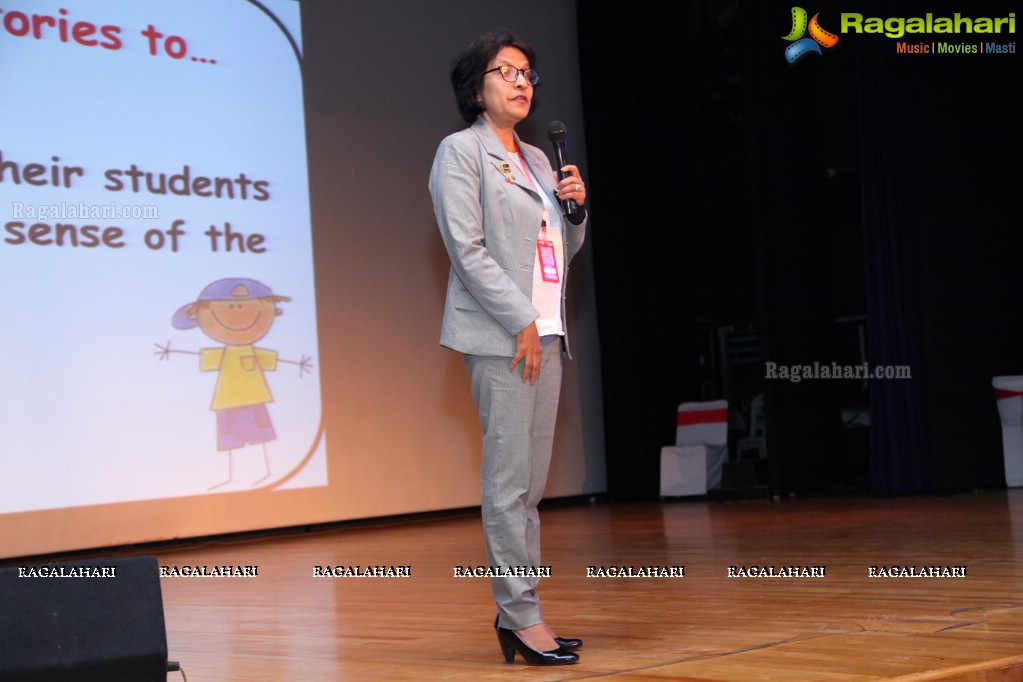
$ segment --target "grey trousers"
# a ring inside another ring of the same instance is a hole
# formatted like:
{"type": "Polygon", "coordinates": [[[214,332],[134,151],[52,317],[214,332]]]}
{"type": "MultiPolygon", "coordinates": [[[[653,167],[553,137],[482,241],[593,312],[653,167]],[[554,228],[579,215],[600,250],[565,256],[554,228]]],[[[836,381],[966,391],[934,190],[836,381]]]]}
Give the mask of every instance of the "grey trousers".
{"type": "MultiPolygon", "coordinates": [[[[483,528],[489,565],[495,567],[540,567],[540,524],[537,506],[543,495],[550,463],[562,375],[560,336],[541,337],[542,349],[541,376],[534,386],[522,382],[522,362],[513,374],[508,371],[510,358],[466,355],[465,360],[470,373],[473,398],[479,411],[484,440],[481,472],[483,528]]],[[[543,621],[536,588],[540,579],[536,577],[495,577],[490,580],[502,627],[519,630],[543,621]]]]}

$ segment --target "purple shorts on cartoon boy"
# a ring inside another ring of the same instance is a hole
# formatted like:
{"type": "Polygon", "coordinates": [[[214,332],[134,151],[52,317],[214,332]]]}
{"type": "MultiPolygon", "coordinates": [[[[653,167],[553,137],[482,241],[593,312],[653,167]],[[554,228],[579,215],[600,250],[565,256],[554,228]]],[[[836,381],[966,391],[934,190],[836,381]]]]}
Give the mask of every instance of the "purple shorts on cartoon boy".
{"type": "Polygon", "coordinates": [[[268,442],[276,439],[276,434],[265,404],[260,404],[231,408],[216,411],[218,432],[217,450],[230,450],[242,447],[247,444],[258,444],[268,442]]]}

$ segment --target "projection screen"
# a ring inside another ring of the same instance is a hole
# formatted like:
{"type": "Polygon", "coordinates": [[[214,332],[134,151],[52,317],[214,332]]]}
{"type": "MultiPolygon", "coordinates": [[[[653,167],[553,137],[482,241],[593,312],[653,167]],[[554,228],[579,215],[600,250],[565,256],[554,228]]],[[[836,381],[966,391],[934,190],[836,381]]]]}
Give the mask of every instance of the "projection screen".
{"type": "MultiPolygon", "coordinates": [[[[23,555],[478,505],[479,430],[460,357],[437,346],[447,265],[425,187],[433,152],[441,137],[461,127],[446,76],[450,59],[480,31],[511,24],[549,62],[540,114],[523,132],[539,145],[548,117],[567,121],[575,162],[586,168],[572,3],[529,3],[526,13],[461,1],[436,3],[152,0],[148,2],[0,0],[0,73],[9,96],[0,113],[0,280],[3,284],[1,342],[8,364],[0,412],[4,476],[0,476],[0,557],[23,555]]],[[[604,491],[598,356],[588,251],[574,265],[570,313],[575,361],[568,364],[550,497],[604,491]]]]}

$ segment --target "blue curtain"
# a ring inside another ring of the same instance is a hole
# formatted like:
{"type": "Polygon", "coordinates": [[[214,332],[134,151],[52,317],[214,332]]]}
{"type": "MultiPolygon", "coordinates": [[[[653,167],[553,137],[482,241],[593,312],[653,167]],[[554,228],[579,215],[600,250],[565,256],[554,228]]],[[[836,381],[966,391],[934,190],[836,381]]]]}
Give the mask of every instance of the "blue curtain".
{"type": "Polygon", "coordinates": [[[926,373],[919,300],[922,276],[919,260],[921,227],[918,223],[913,148],[916,137],[910,133],[912,118],[903,108],[915,89],[912,74],[893,67],[889,45],[863,42],[859,48],[857,73],[866,284],[868,327],[868,355],[871,366],[909,365],[913,380],[875,380],[871,382],[871,491],[876,494],[900,494],[920,492],[930,487],[924,392],[926,373]]]}

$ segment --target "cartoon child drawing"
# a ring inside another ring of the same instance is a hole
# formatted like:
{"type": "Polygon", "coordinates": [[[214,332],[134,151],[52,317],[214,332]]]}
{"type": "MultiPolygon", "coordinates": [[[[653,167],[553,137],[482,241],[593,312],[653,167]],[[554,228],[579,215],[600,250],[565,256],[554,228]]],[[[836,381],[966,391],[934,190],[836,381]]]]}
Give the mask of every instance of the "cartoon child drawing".
{"type": "Polygon", "coordinates": [[[211,408],[216,413],[217,429],[217,450],[228,452],[228,479],[207,489],[219,488],[233,481],[233,451],[247,445],[261,445],[266,474],[252,485],[257,485],[270,476],[270,464],[266,444],[277,437],[266,405],[273,400],[264,372],[276,371],[278,362],[298,365],[300,377],[310,368],[309,358],[303,355],[300,361],[279,359],[276,351],[254,347],[255,343],[268,333],[277,317],[284,312],[276,304],[291,301],[289,297],[275,295],[269,287],[255,280],[243,278],[228,278],[211,283],[203,289],[197,300],[178,309],[171,320],[175,328],[186,330],[198,327],[210,338],[226,345],[215,348],[204,348],[199,351],[171,350],[169,341],[165,347],[158,344],[160,360],[168,360],[171,353],[183,353],[199,356],[200,371],[218,372],[211,408]]]}

